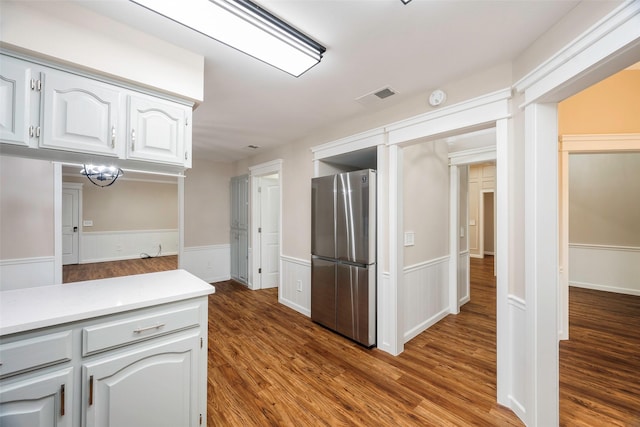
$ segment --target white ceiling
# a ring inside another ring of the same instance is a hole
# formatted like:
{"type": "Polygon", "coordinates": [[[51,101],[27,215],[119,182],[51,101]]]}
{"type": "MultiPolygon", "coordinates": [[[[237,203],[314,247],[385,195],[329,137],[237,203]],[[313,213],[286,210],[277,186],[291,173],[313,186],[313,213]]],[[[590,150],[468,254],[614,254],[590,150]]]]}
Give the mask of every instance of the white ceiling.
{"type": "Polygon", "coordinates": [[[336,123],[392,106],[424,92],[426,112],[428,92],[439,86],[513,59],[578,4],[578,0],[413,0],[406,6],[399,0],[256,0],[260,5],[304,32],[327,48],[322,62],[300,77],[296,78],[124,0],[75,0],[84,6],[184,48],[205,55],[205,100],[194,113],[193,132],[194,155],[222,161],[233,161],[257,154],[247,145],[257,145],[262,150],[297,141],[314,132],[336,123]],[[398,93],[378,105],[363,106],[356,98],[387,86],[391,87],[398,93]]]}

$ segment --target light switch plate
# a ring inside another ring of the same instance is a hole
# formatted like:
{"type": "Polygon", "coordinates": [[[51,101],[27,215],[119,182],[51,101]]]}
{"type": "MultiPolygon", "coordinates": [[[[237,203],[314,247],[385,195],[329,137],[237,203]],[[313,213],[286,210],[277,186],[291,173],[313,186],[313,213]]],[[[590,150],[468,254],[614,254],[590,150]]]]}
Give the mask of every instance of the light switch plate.
{"type": "Polygon", "coordinates": [[[404,233],[404,246],[413,246],[415,243],[415,233],[411,231],[404,233]]]}
{"type": "Polygon", "coordinates": [[[93,221],[91,220],[83,220],[83,226],[84,226],[88,227],[93,226],[93,221]]]}

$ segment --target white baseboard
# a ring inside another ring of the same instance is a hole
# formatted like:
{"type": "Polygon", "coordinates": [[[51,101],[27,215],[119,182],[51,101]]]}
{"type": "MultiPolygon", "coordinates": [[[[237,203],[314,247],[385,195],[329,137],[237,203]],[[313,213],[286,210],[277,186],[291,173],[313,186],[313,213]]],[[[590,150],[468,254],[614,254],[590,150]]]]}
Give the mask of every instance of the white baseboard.
{"type": "Polygon", "coordinates": [[[4,291],[9,290],[51,285],[55,284],[55,257],[40,257],[4,260],[0,260],[0,290],[4,291]]]}
{"type": "Polygon", "coordinates": [[[181,268],[186,270],[205,281],[211,283],[230,280],[230,244],[215,245],[192,247],[185,247],[180,262],[181,268]]]}
{"type": "Polygon", "coordinates": [[[579,282],[569,282],[569,286],[574,287],[594,290],[601,291],[617,293],[631,295],[640,296],[640,289],[636,289],[622,288],[610,286],[589,283],[579,282]]]}
{"type": "Polygon", "coordinates": [[[406,343],[417,336],[424,331],[446,317],[450,313],[448,307],[447,308],[436,314],[430,318],[422,322],[404,334],[404,342],[406,343]]]}

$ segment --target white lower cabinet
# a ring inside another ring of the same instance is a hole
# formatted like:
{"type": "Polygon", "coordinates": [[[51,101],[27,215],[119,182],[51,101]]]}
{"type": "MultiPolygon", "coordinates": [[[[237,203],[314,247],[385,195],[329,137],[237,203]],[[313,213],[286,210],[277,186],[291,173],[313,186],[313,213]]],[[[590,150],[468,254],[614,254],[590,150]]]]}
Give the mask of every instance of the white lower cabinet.
{"type": "Polygon", "coordinates": [[[0,427],[72,427],[73,375],[73,368],[66,368],[43,374],[16,377],[13,381],[4,381],[0,383],[0,427]]]}
{"type": "Polygon", "coordinates": [[[199,334],[185,336],[159,342],[133,351],[129,351],[106,357],[84,364],[82,370],[84,427],[152,426],[157,427],[198,426],[200,421],[197,409],[197,362],[196,353],[199,346],[199,334]]]}
{"type": "Polygon", "coordinates": [[[135,426],[172,427],[197,427],[206,425],[207,365],[207,297],[203,296],[80,321],[29,332],[0,337],[0,427],[121,427],[135,426]]]}

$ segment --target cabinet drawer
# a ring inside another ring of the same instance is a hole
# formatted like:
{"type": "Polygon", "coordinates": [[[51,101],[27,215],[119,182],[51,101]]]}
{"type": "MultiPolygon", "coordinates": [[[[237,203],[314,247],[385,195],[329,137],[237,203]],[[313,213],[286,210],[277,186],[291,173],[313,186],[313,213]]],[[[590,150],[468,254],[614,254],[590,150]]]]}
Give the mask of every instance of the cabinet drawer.
{"type": "Polygon", "coordinates": [[[85,356],[115,347],[126,345],[154,337],[189,328],[199,326],[200,312],[200,304],[186,307],[176,308],[151,314],[132,317],[116,321],[109,322],[83,328],[82,333],[83,356],[85,356]]]}
{"type": "Polygon", "coordinates": [[[72,331],[61,332],[12,342],[0,344],[0,378],[26,371],[38,368],[68,361],[72,358],[72,331]]]}

